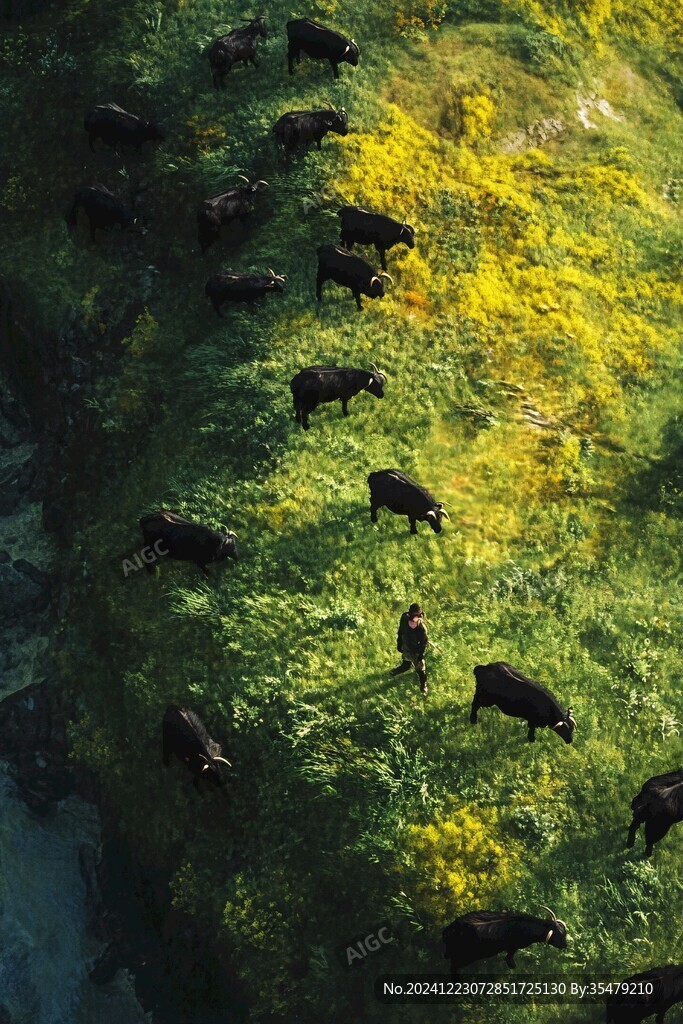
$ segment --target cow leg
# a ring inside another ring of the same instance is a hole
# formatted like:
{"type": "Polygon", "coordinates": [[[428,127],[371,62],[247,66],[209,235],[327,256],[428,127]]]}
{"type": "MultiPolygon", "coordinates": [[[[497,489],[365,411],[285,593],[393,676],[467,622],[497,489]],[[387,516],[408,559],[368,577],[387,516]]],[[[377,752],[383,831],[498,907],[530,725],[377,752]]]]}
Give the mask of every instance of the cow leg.
{"type": "Polygon", "coordinates": [[[220,308],[220,303],[217,299],[213,298],[211,300],[213,307],[215,311],[219,317],[224,318],[220,308]]]}
{"type": "Polygon", "coordinates": [[[470,724],[477,724],[478,720],[478,711],[482,704],[479,698],[479,695],[475,692],[471,707],[470,718],[470,724]]]}
{"type": "Polygon", "coordinates": [[[527,738],[528,742],[535,742],[535,726],[530,722],[528,722],[528,731],[527,738]]]}
{"type": "Polygon", "coordinates": [[[209,573],[205,564],[198,562],[194,562],[197,566],[203,573],[206,578],[209,579],[211,578],[209,573]]]}
{"type": "Polygon", "coordinates": [[[626,843],[626,848],[631,848],[634,846],[637,832],[642,822],[638,820],[634,816],[634,818],[629,827],[627,840],[626,843]]]}
{"type": "Polygon", "coordinates": [[[255,67],[258,67],[259,65],[256,59],[255,55],[248,57],[249,62],[255,67]]]}
{"type": "Polygon", "coordinates": [[[511,950],[507,952],[505,959],[507,964],[510,969],[514,969],[516,965],[514,957],[516,950],[511,950]]]}
{"type": "Polygon", "coordinates": [[[362,311],[361,295],[360,291],[353,291],[358,311],[362,311]]]}
{"type": "Polygon", "coordinates": [[[324,274],[319,271],[316,278],[316,297],[318,301],[322,301],[322,287],[327,278],[324,274]]]}
{"type": "Polygon", "coordinates": [[[377,515],[377,511],[380,506],[373,504],[371,500],[371,523],[377,523],[378,519],[377,515]]]}
{"type": "Polygon", "coordinates": [[[288,70],[290,75],[293,75],[294,71],[294,60],[296,59],[298,64],[300,62],[299,53],[298,47],[290,43],[288,47],[288,70]]]}
{"type": "Polygon", "coordinates": [[[387,271],[386,256],[386,250],[377,247],[377,250],[380,257],[381,265],[381,269],[386,272],[387,271]]]}
{"type": "Polygon", "coordinates": [[[335,80],[339,80],[339,75],[338,64],[331,59],[329,61],[332,68],[335,80]]]}
{"type": "Polygon", "coordinates": [[[90,240],[94,243],[96,240],[95,234],[96,226],[93,220],[89,218],[90,232],[90,240]]]}
{"type": "Polygon", "coordinates": [[[645,824],[645,838],[646,842],[645,857],[649,858],[653,853],[655,844],[662,840],[669,831],[670,824],[657,819],[650,819],[645,824]]]}
{"type": "Polygon", "coordinates": [[[317,151],[321,151],[322,145],[321,147],[322,139],[321,140],[320,138],[316,140],[317,151]]]}
{"type": "Polygon", "coordinates": [[[410,533],[416,536],[418,532],[417,529],[416,520],[409,516],[410,528],[410,533]]]}
{"type": "Polygon", "coordinates": [[[95,151],[94,140],[95,138],[93,134],[89,134],[89,147],[92,153],[96,152],[95,151]]]}
{"type": "Polygon", "coordinates": [[[341,399],[342,410],[343,414],[345,417],[349,415],[348,404],[348,400],[346,399],[341,399]]]}

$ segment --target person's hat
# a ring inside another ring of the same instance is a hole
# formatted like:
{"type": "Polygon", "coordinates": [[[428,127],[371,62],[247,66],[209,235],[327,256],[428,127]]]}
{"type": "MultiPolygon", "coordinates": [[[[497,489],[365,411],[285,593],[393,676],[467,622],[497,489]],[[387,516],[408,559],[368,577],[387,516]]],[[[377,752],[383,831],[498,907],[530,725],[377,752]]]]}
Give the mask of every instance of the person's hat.
{"type": "Polygon", "coordinates": [[[412,603],[408,610],[409,618],[414,618],[418,616],[422,617],[423,613],[421,607],[416,603],[412,603]]]}

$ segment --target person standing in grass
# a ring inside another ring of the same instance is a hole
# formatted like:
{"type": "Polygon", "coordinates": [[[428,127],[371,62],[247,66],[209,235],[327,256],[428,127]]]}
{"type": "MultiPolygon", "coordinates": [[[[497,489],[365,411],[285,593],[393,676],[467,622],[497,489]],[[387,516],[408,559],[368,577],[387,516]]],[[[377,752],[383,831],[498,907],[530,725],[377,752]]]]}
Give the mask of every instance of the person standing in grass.
{"type": "Polygon", "coordinates": [[[397,639],[397,648],[403,657],[402,663],[391,671],[391,676],[398,676],[413,667],[417,673],[422,694],[426,696],[428,692],[426,668],[424,657],[426,647],[429,641],[427,631],[423,621],[423,613],[418,603],[412,603],[408,610],[401,615],[397,639]]]}

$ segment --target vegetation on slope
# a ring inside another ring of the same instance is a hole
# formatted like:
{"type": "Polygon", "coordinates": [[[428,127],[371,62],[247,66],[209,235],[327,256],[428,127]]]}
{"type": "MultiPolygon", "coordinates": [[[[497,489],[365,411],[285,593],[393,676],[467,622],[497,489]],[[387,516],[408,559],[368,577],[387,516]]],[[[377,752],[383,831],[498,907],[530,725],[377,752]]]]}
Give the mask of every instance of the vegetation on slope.
{"type": "MultiPolygon", "coordinates": [[[[10,240],[1,273],[55,331],[68,310],[93,332],[93,359],[120,350],[120,375],[105,373],[91,401],[92,434],[71,502],[77,530],[72,556],[78,579],[66,622],[61,671],[85,709],[72,729],[76,756],[106,776],[140,856],[174,870],[173,897],[228,949],[259,1020],[348,1020],[364,996],[367,1020],[385,1020],[371,998],[372,975],[382,970],[442,970],[440,930],[454,915],[480,905],[556,909],[573,940],[565,954],[533,949],[521,955],[530,970],[591,969],[623,974],[676,959],[680,947],[681,841],[672,833],[649,862],[623,849],[631,799],[646,776],[674,768],[681,757],[680,431],[681,121],[676,5],[579,4],[422,2],[385,9],[328,0],[307,12],[354,34],[364,50],[358,70],[343,67],[340,81],[306,60],[290,80],[285,65],[287,5],[269,5],[270,37],[259,68],[235,71],[224,94],[213,92],[202,47],[245,12],[235,3],[75,3],[57,26],[49,17],[4,45],[4,206],[10,240]],[[337,238],[340,199],[408,217],[419,233],[415,251],[392,251],[393,292],[357,315],[349,296],[329,284],[320,308],[314,299],[315,247],[337,238]],[[239,532],[242,559],[203,578],[191,566],[162,564],[156,579],[122,573],[122,560],[139,545],[138,516],[161,505],[239,532]],[[572,748],[543,732],[528,746],[522,725],[485,710],[476,729],[468,724],[474,664],[503,659],[548,684],[575,712],[579,728],[572,748]],[[235,769],[226,801],[193,800],[182,772],[164,774],[157,757],[161,716],[168,702],[192,705],[225,742],[235,769]],[[385,402],[361,395],[345,420],[334,406],[317,411],[306,435],[291,421],[289,378],[312,363],[367,365],[373,360],[389,375],[385,402]],[[369,524],[367,473],[400,466],[454,507],[442,535],[409,536],[407,522],[381,511],[378,525],[369,524]],[[68,238],[62,217],[75,186],[100,179],[134,203],[147,228],[141,240],[68,238]],[[80,120],[87,105],[108,101],[160,117],[169,129],[166,143],[141,157],[89,152],[80,120]],[[270,181],[265,207],[201,258],[194,234],[194,208],[201,199],[231,185],[236,170],[270,181]],[[284,167],[270,144],[270,126],[284,110],[317,106],[327,98],[348,109],[353,133],[284,167]],[[203,298],[203,283],[214,270],[271,267],[289,276],[284,299],[218,320],[203,298]],[[412,676],[390,679],[398,615],[418,598],[440,651],[429,656],[431,695],[424,701],[412,676]],[[360,980],[341,971],[334,949],[388,920],[394,937],[360,980]],[[563,133],[540,148],[509,151],[509,133],[548,116],[563,122],[563,133]],[[577,119],[577,103],[586,105],[593,129],[577,119]]],[[[490,1007],[464,1012],[466,1021],[528,1020],[528,1007],[490,1007]]],[[[534,1020],[590,1020],[590,1009],[538,1007],[534,1020]]],[[[435,1011],[393,1008],[395,1020],[427,1021],[435,1011]]]]}

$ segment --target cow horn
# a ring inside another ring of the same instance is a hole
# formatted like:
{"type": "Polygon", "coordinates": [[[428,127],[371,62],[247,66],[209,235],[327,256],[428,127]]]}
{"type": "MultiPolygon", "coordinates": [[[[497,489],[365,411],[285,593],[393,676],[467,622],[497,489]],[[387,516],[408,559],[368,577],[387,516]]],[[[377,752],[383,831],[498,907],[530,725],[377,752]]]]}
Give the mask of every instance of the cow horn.
{"type": "Polygon", "coordinates": [[[370,281],[370,285],[372,285],[376,279],[379,283],[380,279],[379,276],[375,275],[374,274],[370,281]]]}
{"type": "Polygon", "coordinates": [[[275,273],[271,268],[267,268],[272,278],[276,277],[275,273]]]}
{"type": "Polygon", "coordinates": [[[573,708],[569,707],[567,710],[567,714],[569,722],[573,725],[574,729],[577,729],[577,724],[573,716],[573,708]]]}
{"type": "Polygon", "coordinates": [[[261,186],[269,186],[269,183],[264,180],[260,179],[254,183],[256,187],[261,186]]]}
{"type": "Polygon", "coordinates": [[[548,944],[553,933],[553,929],[550,929],[547,934],[544,941],[546,945],[547,944],[548,944]]]}
{"type": "Polygon", "coordinates": [[[382,271],[378,276],[381,278],[386,278],[390,281],[393,286],[394,282],[393,279],[389,273],[382,271]]]}
{"type": "Polygon", "coordinates": [[[218,756],[214,756],[212,760],[216,762],[224,763],[230,767],[232,767],[232,764],[226,759],[222,757],[218,756]]]}
{"type": "Polygon", "coordinates": [[[209,763],[208,758],[204,755],[203,754],[199,754],[198,757],[199,757],[207,763],[207,766],[209,763]]]}
{"type": "Polygon", "coordinates": [[[433,510],[429,510],[426,514],[427,518],[431,516],[436,520],[437,516],[436,512],[433,510]]]}
{"type": "Polygon", "coordinates": [[[450,522],[450,518],[447,512],[442,508],[440,508],[439,511],[439,515],[443,518],[450,522]]]}
{"type": "Polygon", "coordinates": [[[202,772],[202,775],[205,771],[210,770],[210,766],[208,763],[203,766],[201,774],[202,772]]]}
{"type": "Polygon", "coordinates": [[[557,918],[556,923],[557,924],[563,926],[566,930],[567,926],[566,923],[563,921],[557,918]]]}
{"type": "Polygon", "coordinates": [[[241,174],[237,174],[236,177],[244,181],[248,184],[250,183],[248,178],[245,176],[241,174]]]}
{"type": "Polygon", "coordinates": [[[553,728],[551,729],[557,729],[562,726],[566,724],[563,720],[560,721],[551,727],[553,728]]]}
{"type": "Polygon", "coordinates": [[[330,101],[326,99],[322,101],[327,105],[329,109],[335,111],[336,113],[336,108],[332,105],[330,101]]]}
{"type": "Polygon", "coordinates": [[[544,905],[539,905],[542,909],[546,910],[551,916],[553,923],[558,923],[557,918],[555,914],[551,909],[544,905]]]}
{"type": "Polygon", "coordinates": [[[408,226],[407,225],[407,219],[408,218],[404,217],[402,223],[402,227],[408,226]]]}
{"type": "Polygon", "coordinates": [[[341,55],[341,57],[343,57],[349,52],[351,48],[350,45],[347,45],[345,49],[341,55]]]}

